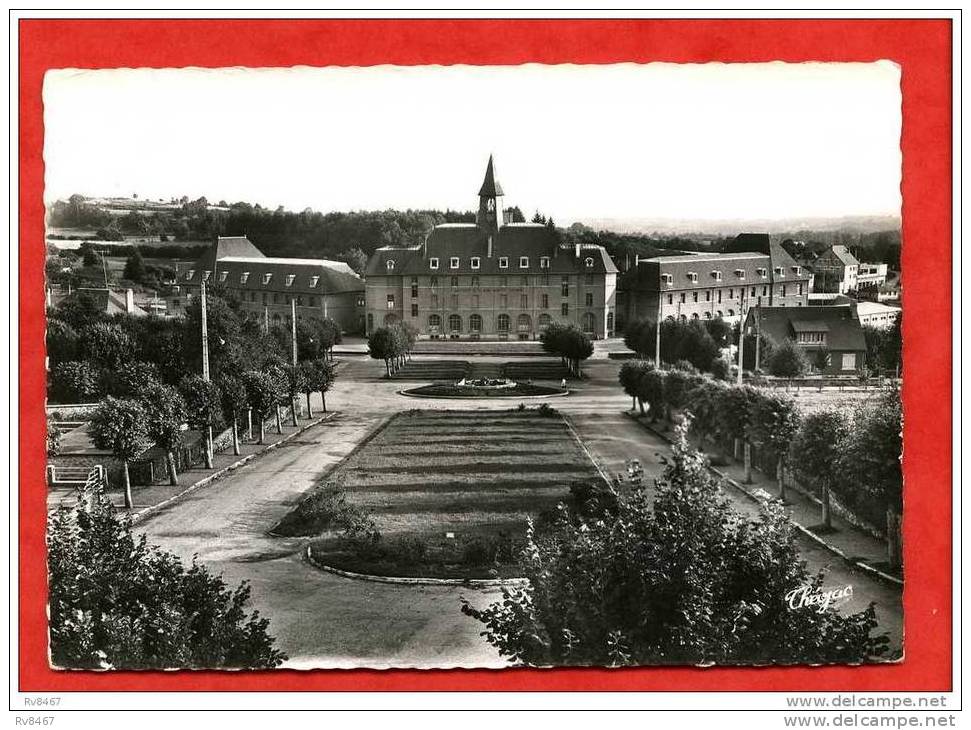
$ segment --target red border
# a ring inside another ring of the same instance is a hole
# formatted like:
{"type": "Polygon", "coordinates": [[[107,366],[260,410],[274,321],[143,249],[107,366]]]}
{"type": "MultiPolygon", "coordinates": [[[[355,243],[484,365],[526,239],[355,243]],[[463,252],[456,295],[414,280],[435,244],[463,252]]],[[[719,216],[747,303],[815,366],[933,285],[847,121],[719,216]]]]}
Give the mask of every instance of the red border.
{"type": "Polygon", "coordinates": [[[24,691],[119,690],[737,690],[948,690],[951,686],[952,638],[951,563],[951,169],[951,20],[514,20],[20,20],[20,26],[20,500],[20,689],[24,691]],[[890,58],[901,65],[903,93],[903,211],[906,368],[905,405],[907,504],[905,556],[911,583],[905,594],[906,661],[894,666],[835,668],[560,670],[336,671],[250,673],[71,673],[50,671],[46,659],[44,516],[43,238],[42,81],[46,69],[69,67],[291,66],[300,65],[595,63],[666,61],[868,61],[890,58]]]}

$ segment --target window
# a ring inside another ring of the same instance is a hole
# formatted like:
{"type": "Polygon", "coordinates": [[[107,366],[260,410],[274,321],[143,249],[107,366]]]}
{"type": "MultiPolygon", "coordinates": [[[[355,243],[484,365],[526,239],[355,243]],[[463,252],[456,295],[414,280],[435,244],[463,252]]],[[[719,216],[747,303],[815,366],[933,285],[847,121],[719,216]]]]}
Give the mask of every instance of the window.
{"type": "Polygon", "coordinates": [[[780,286],[780,296],[785,298],[786,294],[786,287],[784,284],[780,286]]]}
{"type": "Polygon", "coordinates": [[[763,286],[762,291],[762,296],[768,296],[768,288],[767,286],[763,286]]]}
{"type": "Polygon", "coordinates": [[[508,304],[508,299],[507,294],[503,293],[504,294],[500,294],[499,300],[499,304],[501,308],[507,308],[508,304]]]}
{"type": "Polygon", "coordinates": [[[439,305],[438,300],[438,295],[436,294],[432,294],[430,298],[430,306],[433,308],[438,308],[439,305]]]}
{"type": "Polygon", "coordinates": [[[480,257],[472,257],[471,260],[471,268],[476,270],[480,268],[480,257]]]}
{"type": "Polygon", "coordinates": [[[706,289],[705,294],[705,301],[708,302],[711,300],[711,291],[706,289]]]}
{"type": "Polygon", "coordinates": [[[500,278],[500,286],[504,287],[508,286],[508,278],[507,276],[503,276],[501,277],[500,278]]]}
{"type": "Polygon", "coordinates": [[[792,269],[793,273],[797,276],[799,276],[801,272],[801,267],[799,266],[793,266],[792,269]]]}
{"type": "Polygon", "coordinates": [[[776,275],[783,277],[785,276],[785,272],[784,267],[779,266],[774,269],[776,275]]]}
{"type": "Polygon", "coordinates": [[[412,277],[411,284],[411,298],[416,299],[418,296],[418,281],[417,277],[412,277]]]}
{"type": "Polygon", "coordinates": [[[797,287],[797,292],[800,297],[803,293],[803,284],[798,282],[797,287]]]}
{"type": "Polygon", "coordinates": [[[373,328],[374,324],[373,318],[373,314],[372,313],[368,313],[367,318],[367,328],[369,332],[374,329],[373,328]]]}
{"type": "Polygon", "coordinates": [[[250,275],[250,272],[245,272],[241,274],[240,280],[240,284],[246,284],[250,275]]]}
{"type": "Polygon", "coordinates": [[[221,282],[225,282],[228,276],[229,271],[222,271],[221,273],[220,271],[219,281],[221,282]]]}
{"type": "Polygon", "coordinates": [[[185,280],[191,280],[194,276],[195,272],[196,271],[189,269],[185,275],[185,280]]]}
{"type": "Polygon", "coordinates": [[[264,273],[263,275],[262,282],[264,286],[269,285],[272,279],[273,274],[271,273],[264,273]]]}
{"type": "Polygon", "coordinates": [[[541,295],[541,308],[545,309],[549,309],[549,295],[545,293],[541,295]]]}
{"type": "Polygon", "coordinates": [[[744,269],[735,269],[734,272],[737,278],[742,279],[746,278],[745,277],[745,273],[744,269]]]}
{"type": "Polygon", "coordinates": [[[474,308],[478,308],[479,306],[479,296],[477,295],[472,295],[471,300],[471,307],[474,308]]]}
{"type": "Polygon", "coordinates": [[[453,275],[450,279],[450,287],[455,288],[459,286],[459,278],[453,275]]]}
{"type": "Polygon", "coordinates": [[[462,321],[460,315],[454,314],[449,316],[449,330],[452,332],[461,332],[462,328],[462,321]]]}
{"type": "Polygon", "coordinates": [[[529,266],[529,261],[528,257],[520,257],[519,262],[519,267],[522,268],[528,268],[529,266]]]}
{"type": "Polygon", "coordinates": [[[728,298],[730,299],[734,299],[734,288],[729,288],[728,293],[728,298]]]}
{"type": "Polygon", "coordinates": [[[478,288],[480,285],[480,280],[478,276],[472,276],[471,281],[471,286],[474,288],[478,288]]]}
{"type": "Polygon", "coordinates": [[[752,287],[751,290],[751,295],[752,297],[756,296],[756,287],[752,287]]]}
{"type": "Polygon", "coordinates": [[[293,283],[295,279],[295,275],[291,274],[286,276],[286,286],[288,287],[292,286],[293,283]]]}
{"type": "Polygon", "coordinates": [[[273,293],[272,298],[272,302],[275,304],[279,302],[279,294],[277,293],[273,293]]]}
{"type": "Polygon", "coordinates": [[[765,278],[767,275],[767,269],[762,267],[761,267],[757,269],[757,273],[761,278],[765,278]]]}
{"type": "Polygon", "coordinates": [[[548,269],[550,265],[550,259],[548,256],[540,257],[540,269],[548,269]]]}
{"type": "Polygon", "coordinates": [[[311,276],[310,279],[310,288],[316,288],[320,278],[319,276],[311,276]]]}
{"type": "Polygon", "coordinates": [[[207,270],[203,272],[203,281],[204,281],[208,282],[210,278],[211,274],[211,271],[207,270]]]}
{"type": "Polygon", "coordinates": [[[584,259],[584,264],[586,268],[593,268],[594,264],[594,261],[592,257],[588,257],[584,259]]]}
{"type": "Polygon", "coordinates": [[[286,295],[285,299],[287,304],[290,304],[291,302],[291,297],[290,295],[286,295]]]}
{"type": "Polygon", "coordinates": [[[391,310],[395,308],[395,294],[387,294],[387,309],[391,310]]]}
{"type": "Polygon", "coordinates": [[[673,304],[673,296],[672,294],[668,294],[667,301],[668,305],[673,304]]]}
{"type": "Polygon", "coordinates": [[[459,257],[451,257],[450,260],[450,267],[451,269],[455,269],[459,268],[459,264],[460,260],[459,257]]]}
{"type": "Polygon", "coordinates": [[[614,330],[614,312],[607,312],[607,331],[611,334],[614,330]]]}
{"type": "Polygon", "coordinates": [[[693,302],[697,302],[698,300],[698,293],[699,292],[696,291],[692,292],[693,300],[693,302]]]}
{"type": "Polygon", "coordinates": [[[528,309],[528,294],[521,294],[520,299],[520,309],[528,309]]]}
{"type": "Polygon", "coordinates": [[[531,319],[528,314],[520,314],[517,319],[517,330],[520,334],[524,333],[528,333],[531,329],[531,319]]]}
{"type": "Polygon", "coordinates": [[[482,328],[482,317],[477,314],[472,314],[469,318],[469,331],[473,333],[477,333],[481,332],[482,328]]]}
{"type": "Polygon", "coordinates": [[[593,334],[595,331],[595,326],[596,320],[593,313],[588,312],[583,315],[582,322],[582,329],[585,334],[593,334]]]}
{"type": "Polygon", "coordinates": [[[436,314],[431,314],[428,319],[429,328],[432,334],[436,334],[441,326],[441,319],[440,315],[436,314]]]}
{"type": "Polygon", "coordinates": [[[564,279],[561,285],[561,296],[565,297],[569,297],[569,282],[568,277],[564,277],[564,279]]]}
{"type": "Polygon", "coordinates": [[[712,273],[712,277],[717,281],[721,281],[722,279],[722,272],[720,271],[713,271],[712,273]]]}
{"type": "Polygon", "coordinates": [[[438,277],[436,276],[431,276],[430,279],[430,286],[433,287],[437,287],[438,285],[438,277]]]}
{"type": "Polygon", "coordinates": [[[389,259],[386,263],[386,268],[388,272],[393,271],[395,267],[395,262],[393,259],[389,259]]]}
{"type": "Polygon", "coordinates": [[[499,267],[500,269],[504,269],[508,268],[508,257],[499,257],[499,267]]]}
{"type": "Polygon", "coordinates": [[[669,285],[673,284],[673,275],[668,273],[661,274],[661,279],[662,283],[669,285]]]}
{"type": "Polygon", "coordinates": [[[314,307],[318,306],[317,305],[317,297],[312,295],[309,298],[309,306],[314,307]]]}
{"type": "Polygon", "coordinates": [[[541,314],[538,321],[540,329],[545,329],[553,322],[549,314],[541,314]]]}
{"type": "Polygon", "coordinates": [[[510,318],[508,314],[500,314],[497,318],[497,330],[500,332],[508,333],[510,326],[510,318]]]}
{"type": "Polygon", "coordinates": [[[564,317],[569,315],[569,305],[566,301],[561,304],[561,313],[564,317]]]}
{"type": "Polygon", "coordinates": [[[593,294],[591,293],[586,293],[585,296],[585,304],[588,308],[593,306],[593,294]]]}
{"type": "Polygon", "coordinates": [[[299,306],[303,306],[303,297],[300,295],[298,295],[297,298],[297,305],[299,306]]]}
{"type": "Polygon", "coordinates": [[[680,295],[680,301],[682,304],[686,302],[686,293],[682,292],[680,295]]]}
{"type": "Polygon", "coordinates": [[[522,276],[520,280],[522,288],[523,287],[528,287],[530,282],[529,277],[530,276],[522,276]]]}
{"type": "Polygon", "coordinates": [[[717,300],[719,304],[722,302],[722,290],[719,289],[717,293],[717,300]]]}
{"type": "Polygon", "coordinates": [[[429,259],[429,268],[436,271],[439,267],[439,260],[436,256],[429,259]]]}
{"type": "Polygon", "coordinates": [[[698,274],[695,272],[688,272],[687,274],[687,278],[695,284],[698,280],[698,274]]]}
{"type": "Polygon", "coordinates": [[[262,302],[265,306],[267,303],[268,297],[266,292],[262,292],[262,302]]]}
{"type": "Polygon", "coordinates": [[[458,308],[458,296],[457,294],[454,294],[450,295],[450,300],[451,308],[455,309],[458,308]]]}

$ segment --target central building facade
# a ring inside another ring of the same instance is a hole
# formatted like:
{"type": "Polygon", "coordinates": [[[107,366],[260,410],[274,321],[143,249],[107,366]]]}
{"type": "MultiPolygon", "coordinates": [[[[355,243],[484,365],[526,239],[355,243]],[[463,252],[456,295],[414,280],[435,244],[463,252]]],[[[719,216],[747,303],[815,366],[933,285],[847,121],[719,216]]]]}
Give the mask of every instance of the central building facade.
{"type": "Polygon", "coordinates": [[[370,257],[366,271],[366,325],[369,333],[377,327],[398,322],[410,322],[424,339],[535,339],[553,322],[575,325],[595,339],[614,334],[617,269],[602,246],[561,244],[555,231],[543,224],[506,222],[502,188],[496,178],[494,162],[490,157],[480,193],[476,223],[443,224],[435,227],[418,247],[381,247],[370,257]]]}

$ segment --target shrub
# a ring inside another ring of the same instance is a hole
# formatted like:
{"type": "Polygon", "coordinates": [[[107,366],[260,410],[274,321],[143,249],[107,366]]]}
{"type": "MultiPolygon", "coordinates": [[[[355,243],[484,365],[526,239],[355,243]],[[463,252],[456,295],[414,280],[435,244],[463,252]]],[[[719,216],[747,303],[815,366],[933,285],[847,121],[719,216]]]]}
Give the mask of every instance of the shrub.
{"type": "Polygon", "coordinates": [[[538,415],[545,417],[552,417],[557,414],[557,410],[551,406],[547,403],[542,403],[538,409],[538,415]]]}
{"type": "Polygon", "coordinates": [[[574,513],[585,518],[597,519],[617,514],[618,505],[618,494],[609,488],[601,482],[575,481],[570,486],[570,506],[574,513]]]}
{"type": "Polygon", "coordinates": [[[768,360],[769,372],[776,377],[793,378],[803,376],[809,369],[809,361],[803,350],[791,339],[787,339],[772,352],[771,356],[768,360]]]}
{"type": "Polygon", "coordinates": [[[473,538],[464,544],[462,551],[462,562],[471,567],[480,567],[488,564],[493,561],[493,555],[487,542],[481,538],[473,538]]]}
{"type": "Polygon", "coordinates": [[[349,510],[344,517],[344,528],[338,537],[338,541],[342,548],[360,557],[369,558],[379,557],[382,553],[381,548],[382,535],[371,517],[362,510],[349,510]]]}
{"type": "Polygon", "coordinates": [[[326,483],[323,487],[310,493],[273,528],[274,533],[283,536],[314,536],[331,527],[342,527],[346,522],[345,517],[348,511],[356,508],[346,504],[344,493],[333,483],[326,483]]]}
{"type": "Polygon", "coordinates": [[[731,376],[731,364],[724,358],[720,357],[713,360],[711,366],[711,373],[714,378],[724,381],[729,381],[731,376]]]}
{"type": "Polygon", "coordinates": [[[427,552],[427,546],[425,541],[421,537],[412,535],[410,536],[399,537],[391,540],[389,545],[385,552],[389,556],[400,562],[413,563],[419,563],[424,559],[427,552]]]}
{"type": "Polygon", "coordinates": [[[52,400],[65,403],[87,402],[100,397],[99,373],[88,361],[67,361],[53,367],[49,374],[49,395],[52,400]]]}

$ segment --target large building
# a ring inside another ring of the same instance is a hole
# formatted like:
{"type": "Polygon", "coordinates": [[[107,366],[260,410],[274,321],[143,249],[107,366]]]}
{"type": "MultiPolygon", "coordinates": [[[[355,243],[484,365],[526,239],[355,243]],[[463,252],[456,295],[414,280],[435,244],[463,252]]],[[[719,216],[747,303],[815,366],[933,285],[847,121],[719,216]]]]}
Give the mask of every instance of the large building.
{"type": "Polygon", "coordinates": [[[560,244],[555,231],[542,224],[505,222],[502,187],[497,180],[491,156],[480,191],[476,223],[436,225],[420,246],[379,248],[369,259],[366,272],[367,330],[400,321],[411,323],[422,337],[457,339],[535,339],[552,322],[575,324],[596,339],[613,334],[615,319],[616,268],[602,246],[560,244]]]}
{"type": "Polygon", "coordinates": [[[822,253],[812,264],[814,275],[814,291],[825,293],[832,293],[845,294],[849,292],[855,292],[857,288],[860,263],[853,255],[845,245],[834,245],[822,253]]]}
{"type": "Polygon", "coordinates": [[[707,253],[664,256],[637,260],[636,265],[622,275],[618,287],[618,330],[627,322],[639,319],[709,320],[719,318],[729,321],[739,321],[752,306],[803,307],[808,303],[810,273],[777,244],[771,243],[767,234],[740,234],[726,248],[724,253],[707,253]]]}
{"type": "Polygon", "coordinates": [[[814,367],[829,375],[848,375],[863,369],[865,365],[866,345],[864,334],[857,313],[855,303],[833,305],[809,306],[798,308],[763,306],[749,310],[744,324],[746,336],[753,336],[758,332],[767,335],[777,344],[790,339],[806,353],[814,367]],[[819,362],[820,352],[825,353],[824,362],[819,362]]]}
{"type": "Polygon", "coordinates": [[[176,282],[176,289],[170,297],[176,310],[186,305],[197,294],[203,281],[209,286],[221,286],[238,298],[244,311],[277,324],[288,321],[294,301],[298,318],[329,318],[335,321],[344,332],[360,332],[363,326],[364,283],[346,263],[320,259],[266,257],[245,237],[219,237],[212,247],[190,269],[181,271],[176,282]]]}

